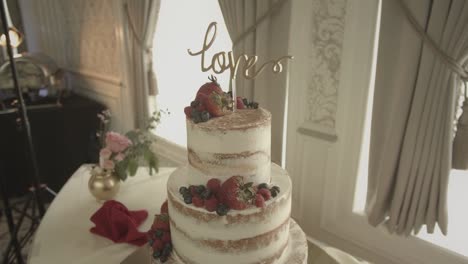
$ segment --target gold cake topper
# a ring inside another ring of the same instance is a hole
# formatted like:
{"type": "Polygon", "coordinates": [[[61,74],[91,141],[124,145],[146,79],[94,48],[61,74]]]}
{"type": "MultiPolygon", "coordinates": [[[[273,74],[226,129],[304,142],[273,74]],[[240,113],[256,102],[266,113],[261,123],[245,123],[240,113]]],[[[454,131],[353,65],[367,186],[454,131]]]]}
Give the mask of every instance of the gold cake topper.
{"type": "MultiPolygon", "coordinates": [[[[242,71],[242,75],[247,79],[254,79],[270,64],[272,72],[276,74],[282,72],[283,69],[282,60],[293,59],[293,56],[289,55],[284,56],[264,62],[257,70],[251,68],[256,65],[258,61],[258,55],[252,55],[242,54],[235,58],[234,57],[233,51],[226,52],[222,51],[214,54],[209,65],[205,66],[205,54],[210,48],[216,39],[217,27],[217,22],[211,22],[208,27],[205,34],[203,45],[200,51],[192,52],[189,48],[188,51],[189,55],[194,56],[201,55],[201,68],[204,73],[211,70],[219,75],[228,69],[230,70],[230,85],[232,89],[232,94],[233,98],[236,98],[236,91],[233,85],[238,73],[241,61],[244,60],[242,71]]],[[[234,102],[234,110],[236,104],[234,102]]]]}
{"type": "Polygon", "coordinates": [[[230,78],[235,80],[242,58],[245,62],[244,67],[242,72],[244,77],[248,79],[253,79],[259,75],[269,64],[271,64],[273,73],[281,73],[283,69],[282,60],[293,59],[293,56],[288,55],[275,59],[270,60],[262,64],[260,68],[252,73],[250,71],[254,65],[258,62],[258,56],[254,55],[241,54],[235,59],[232,51],[226,52],[222,51],[217,53],[212,57],[211,64],[205,67],[205,53],[213,44],[216,38],[217,28],[217,22],[213,22],[209,24],[206,32],[202,49],[197,52],[192,52],[189,48],[188,51],[189,55],[194,56],[201,55],[201,68],[203,72],[209,71],[211,69],[218,74],[223,73],[225,70],[230,69],[230,78]]]}

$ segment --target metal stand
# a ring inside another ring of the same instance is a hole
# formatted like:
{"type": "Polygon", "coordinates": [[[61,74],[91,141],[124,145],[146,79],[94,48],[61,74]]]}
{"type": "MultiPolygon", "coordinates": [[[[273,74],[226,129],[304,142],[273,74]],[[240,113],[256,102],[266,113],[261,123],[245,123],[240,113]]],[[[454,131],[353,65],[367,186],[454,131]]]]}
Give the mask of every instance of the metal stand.
{"type": "Polygon", "coordinates": [[[3,1],[0,1],[0,10],[1,20],[3,24],[3,31],[6,37],[6,48],[9,59],[13,82],[19,102],[18,107],[18,112],[20,116],[21,124],[27,145],[27,152],[32,168],[32,172],[30,193],[27,198],[26,202],[22,208],[18,209],[11,204],[6,190],[5,175],[1,175],[2,181],[0,185],[1,198],[3,201],[4,210],[10,234],[10,242],[4,255],[3,264],[14,263],[22,264],[26,262],[22,258],[21,250],[30,239],[34,233],[45,213],[45,207],[40,192],[47,191],[53,194],[45,185],[40,185],[39,171],[31,134],[31,130],[23,95],[18,82],[18,76],[14,59],[13,54],[7,21],[6,9],[3,1]],[[18,237],[18,232],[24,222],[25,217],[30,218],[32,223],[25,235],[21,238],[18,237]],[[20,213],[17,224],[14,222],[13,211],[16,211],[20,213]]]}

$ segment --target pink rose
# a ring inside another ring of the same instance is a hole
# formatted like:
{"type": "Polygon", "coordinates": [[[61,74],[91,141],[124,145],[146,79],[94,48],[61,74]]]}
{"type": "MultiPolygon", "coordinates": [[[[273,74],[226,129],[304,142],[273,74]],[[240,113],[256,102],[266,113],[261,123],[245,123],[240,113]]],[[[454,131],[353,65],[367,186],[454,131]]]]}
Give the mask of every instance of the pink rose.
{"type": "Polygon", "coordinates": [[[114,162],[111,160],[104,160],[104,161],[101,167],[108,170],[113,170],[115,166],[114,162]]]}
{"type": "Polygon", "coordinates": [[[118,133],[114,132],[108,132],[106,135],[106,140],[105,138],[106,143],[106,147],[110,149],[113,153],[118,153],[123,151],[127,149],[132,143],[128,138],[118,133]]]}
{"type": "Polygon", "coordinates": [[[120,153],[115,156],[115,160],[119,162],[123,160],[125,158],[125,154],[121,153],[120,153]]]}
{"type": "Polygon", "coordinates": [[[99,156],[100,154],[100,158],[107,159],[109,159],[112,153],[110,149],[106,148],[102,148],[104,149],[101,149],[99,156]]]}

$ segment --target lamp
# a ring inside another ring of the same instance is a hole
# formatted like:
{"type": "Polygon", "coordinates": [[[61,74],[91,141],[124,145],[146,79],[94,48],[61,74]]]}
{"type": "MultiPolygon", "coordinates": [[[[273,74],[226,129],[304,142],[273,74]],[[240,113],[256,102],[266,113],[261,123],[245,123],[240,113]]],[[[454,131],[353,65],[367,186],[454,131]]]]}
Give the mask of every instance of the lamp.
{"type": "MultiPolygon", "coordinates": [[[[22,43],[23,39],[23,34],[15,27],[13,25],[7,3],[7,0],[2,0],[4,5],[6,16],[9,38],[10,36],[10,42],[14,53],[18,53],[17,52],[16,48],[22,43]]],[[[7,44],[6,37],[5,33],[0,36],[0,45],[6,47],[7,44]]]]}
{"type": "MultiPolygon", "coordinates": [[[[23,34],[17,29],[13,26],[9,26],[9,34],[11,42],[11,46],[14,48],[16,48],[22,43],[23,39],[23,34]]],[[[3,33],[0,37],[0,44],[1,46],[5,46],[7,45],[6,40],[6,35],[4,34],[3,33]]]]}

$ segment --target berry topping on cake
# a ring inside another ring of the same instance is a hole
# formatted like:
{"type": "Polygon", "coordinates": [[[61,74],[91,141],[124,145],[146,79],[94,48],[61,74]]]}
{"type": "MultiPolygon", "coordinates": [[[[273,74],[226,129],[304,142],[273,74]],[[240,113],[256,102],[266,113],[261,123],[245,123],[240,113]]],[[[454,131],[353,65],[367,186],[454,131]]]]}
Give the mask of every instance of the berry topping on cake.
{"type": "Polygon", "coordinates": [[[217,194],[221,187],[221,182],[220,180],[216,178],[211,178],[207,183],[207,187],[212,193],[217,194]]]}
{"type": "Polygon", "coordinates": [[[211,75],[211,76],[207,78],[211,81],[206,83],[200,87],[196,95],[196,100],[203,95],[209,95],[213,93],[222,94],[224,93],[217,82],[217,78],[215,76],[211,75]]]}
{"type": "Polygon", "coordinates": [[[209,189],[205,189],[200,195],[201,198],[205,200],[209,199],[212,195],[212,193],[209,189]]]}
{"type": "Polygon", "coordinates": [[[152,226],[153,231],[154,230],[158,230],[158,229],[166,231],[169,231],[170,227],[169,222],[169,216],[166,214],[161,214],[156,216],[152,226]]]}
{"type": "Polygon", "coordinates": [[[162,205],[160,209],[160,212],[163,214],[167,214],[168,212],[168,201],[166,200],[162,205]]]}
{"type": "Polygon", "coordinates": [[[269,189],[265,188],[260,188],[262,189],[258,189],[257,194],[258,194],[262,195],[265,200],[266,201],[270,199],[271,198],[271,194],[269,189]]]}
{"type": "Polygon", "coordinates": [[[188,188],[184,186],[183,186],[179,188],[179,193],[182,195],[190,193],[188,188]]]}
{"type": "Polygon", "coordinates": [[[264,197],[260,194],[257,194],[255,197],[255,203],[256,207],[260,207],[261,208],[265,207],[265,201],[264,197]]]}
{"type": "Polygon", "coordinates": [[[218,204],[219,203],[216,197],[214,196],[212,196],[212,197],[206,200],[205,201],[205,209],[210,212],[213,212],[217,210],[218,204]]]}
{"type": "Polygon", "coordinates": [[[258,185],[257,188],[257,189],[261,189],[268,188],[268,184],[266,183],[262,183],[258,185]]]}
{"type": "MultiPolygon", "coordinates": [[[[151,247],[153,251],[152,255],[154,259],[159,259],[163,263],[167,260],[172,250],[171,237],[169,223],[169,218],[168,214],[155,215],[155,219],[151,228],[147,233],[148,241],[149,246],[151,247]]],[[[167,200],[162,206],[163,208],[165,203],[167,207],[167,200]]]]}
{"type": "Polygon", "coordinates": [[[191,204],[192,202],[192,197],[189,193],[189,195],[185,195],[184,198],[184,202],[187,204],[191,204]]]}
{"type": "Polygon", "coordinates": [[[223,204],[219,204],[217,207],[216,212],[219,216],[223,216],[227,214],[229,210],[229,207],[228,206],[223,204]]]}
{"type": "Polygon", "coordinates": [[[201,197],[197,196],[193,197],[192,200],[193,205],[195,205],[197,207],[203,207],[204,205],[204,201],[201,197]]]}
{"type": "Polygon", "coordinates": [[[231,99],[224,94],[221,94],[213,92],[213,93],[206,95],[201,96],[202,103],[211,116],[216,117],[222,116],[227,114],[228,113],[228,109],[231,99]]]}
{"type": "Polygon", "coordinates": [[[237,109],[244,109],[246,108],[246,104],[245,106],[244,101],[242,97],[237,97],[236,103],[237,109]]]}

